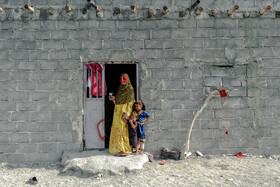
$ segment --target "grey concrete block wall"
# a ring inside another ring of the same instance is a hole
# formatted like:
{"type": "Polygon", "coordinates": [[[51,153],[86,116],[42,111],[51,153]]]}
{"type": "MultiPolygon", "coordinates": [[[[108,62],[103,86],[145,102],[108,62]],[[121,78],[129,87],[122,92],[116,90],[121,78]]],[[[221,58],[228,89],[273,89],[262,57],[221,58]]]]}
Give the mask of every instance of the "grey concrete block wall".
{"type": "Polygon", "coordinates": [[[89,61],[139,61],[140,97],[147,105],[147,109],[152,118],[146,125],[147,141],[145,150],[158,154],[161,147],[183,148],[194,113],[201,107],[208,94],[215,89],[218,83],[222,82],[225,89],[230,89],[228,101],[229,115],[229,134],[227,139],[225,134],[226,128],[226,99],[219,97],[212,99],[208,106],[195,123],[190,144],[191,151],[198,150],[206,154],[218,154],[244,152],[255,154],[279,154],[279,109],[280,105],[279,94],[279,53],[279,35],[280,19],[275,17],[275,11],[280,8],[280,4],[277,0],[227,1],[204,1],[199,4],[204,10],[201,15],[196,16],[193,10],[184,17],[179,17],[179,11],[184,10],[192,5],[192,0],[135,1],[111,0],[106,1],[92,0],[93,3],[100,6],[103,16],[91,8],[84,15],[81,10],[87,6],[87,0],[57,1],[38,1],[32,0],[20,1],[4,0],[0,2],[4,12],[0,12],[0,112],[0,162],[51,162],[59,160],[63,151],[83,149],[82,135],[83,129],[82,111],[83,103],[83,63],[89,61]],[[227,16],[227,11],[233,8],[236,3],[241,7],[231,16],[227,16]],[[265,9],[268,4],[273,8],[265,15],[259,16],[258,11],[265,9]],[[23,8],[28,3],[36,9],[33,15],[23,8]],[[152,18],[147,18],[148,7],[154,9],[157,14],[152,18]],[[120,15],[113,15],[113,7],[121,7],[122,11],[120,15]],[[131,14],[129,9],[131,4],[136,5],[137,10],[135,14],[131,14]],[[219,13],[216,18],[208,15],[213,8],[219,13]],[[168,14],[162,15],[161,10],[164,5],[168,6],[168,14]],[[64,10],[67,3],[74,10],[69,13],[64,10]],[[49,15],[49,7],[55,8],[55,15],[49,15]],[[249,18],[242,17],[245,10],[250,14],[249,18]]]}

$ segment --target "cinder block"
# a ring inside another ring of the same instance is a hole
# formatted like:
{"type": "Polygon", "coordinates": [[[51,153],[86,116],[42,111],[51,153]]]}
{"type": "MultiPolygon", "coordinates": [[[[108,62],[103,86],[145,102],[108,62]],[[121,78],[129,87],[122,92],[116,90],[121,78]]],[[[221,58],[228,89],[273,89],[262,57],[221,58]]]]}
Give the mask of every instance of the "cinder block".
{"type": "Polygon", "coordinates": [[[82,42],[78,40],[67,40],[69,41],[65,41],[63,42],[64,46],[64,49],[70,49],[70,50],[72,49],[77,50],[81,50],[82,48],[82,42]]]}
{"type": "Polygon", "coordinates": [[[52,133],[51,136],[51,142],[60,142],[67,143],[72,141],[72,135],[71,131],[70,133],[65,133],[59,132],[57,133],[52,133]]]}
{"type": "Polygon", "coordinates": [[[19,63],[19,69],[28,70],[32,70],[36,69],[37,65],[37,62],[35,61],[23,61],[19,63]]]}
{"type": "Polygon", "coordinates": [[[0,40],[0,49],[2,50],[15,49],[15,42],[13,41],[4,40],[0,40]]]}
{"type": "Polygon", "coordinates": [[[246,35],[245,30],[243,29],[237,28],[239,29],[234,29],[230,30],[230,33],[231,37],[245,37],[246,35]]]}
{"type": "Polygon", "coordinates": [[[111,35],[112,31],[110,30],[92,30],[91,33],[91,37],[90,35],[91,40],[95,41],[96,40],[107,39],[111,39],[111,35]]]}
{"type": "Polygon", "coordinates": [[[167,70],[163,70],[153,69],[155,70],[151,70],[151,72],[152,78],[156,80],[157,79],[161,79],[159,80],[166,79],[170,79],[172,74],[172,71],[167,70]]]}
{"type": "MultiPolygon", "coordinates": [[[[46,50],[52,50],[50,49],[55,50],[59,50],[63,48],[63,41],[59,40],[46,40],[48,41],[43,41],[43,49],[46,50]]],[[[47,51],[44,52],[47,53],[47,51]]]]}
{"type": "Polygon", "coordinates": [[[28,80],[30,76],[30,72],[26,72],[16,71],[12,71],[11,74],[10,79],[13,80],[23,80],[21,81],[25,80],[28,80]]]}
{"type": "Polygon", "coordinates": [[[187,29],[175,29],[171,31],[171,38],[178,39],[187,39],[192,36],[190,32],[192,30],[189,28],[185,28],[187,29]]]}
{"type": "Polygon", "coordinates": [[[56,82],[54,81],[38,81],[37,85],[37,89],[40,90],[47,90],[45,91],[55,90],[56,86],[56,82]]]}
{"type": "Polygon", "coordinates": [[[45,153],[25,153],[26,157],[25,156],[25,161],[26,163],[41,164],[46,162],[46,160],[47,154],[45,153]]]}
{"type": "Polygon", "coordinates": [[[195,58],[194,57],[194,50],[190,49],[175,49],[174,53],[174,57],[179,59],[183,59],[182,58],[186,60],[187,59],[195,58]]]}
{"type": "Polygon", "coordinates": [[[58,131],[67,132],[72,132],[73,131],[72,124],[71,122],[66,123],[68,122],[60,122],[58,125],[58,131]]]}
{"type": "Polygon", "coordinates": [[[12,116],[11,120],[14,121],[29,121],[29,116],[30,116],[29,112],[24,112],[20,111],[22,112],[12,112],[12,116]]]}
{"type": "Polygon", "coordinates": [[[152,137],[154,141],[161,140],[172,140],[173,138],[172,139],[172,134],[170,132],[162,131],[160,132],[152,132],[152,137]]]}
{"type": "Polygon", "coordinates": [[[35,122],[18,122],[17,128],[18,132],[36,132],[37,130],[37,123],[35,122]]]}
{"type": "Polygon", "coordinates": [[[31,121],[50,121],[50,113],[48,112],[33,112],[31,115],[31,121]]]}
{"type": "Polygon", "coordinates": [[[9,78],[10,72],[6,71],[0,71],[0,79],[1,81],[5,81],[9,80],[9,78]]]}
{"type": "Polygon", "coordinates": [[[9,136],[10,142],[15,143],[24,143],[29,142],[29,138],[30,134],[28,133],[11,133],[9,136]]]}
{"type": "Polygon", "coordinates": [[[62,50],[60,51],[50,51],[49,58],[51,60],[64,60],[69,59],[70,53],[69,55],[69,51],[65,50],[64,51],[62,50]]]}
{"type": "Polygon", "coordinates": [[[207,86],[217,87],[219,83],[222,83],[222,78],[218,77],[205,77],[204,81],[204,85],[207,86]]]}
{"type": "Polygon", "coordinates": [[[164,110],[167,109],[182,109],[183,105],[182,100],[163,100],[162,105],[162,106],[164,110]]]}
{"type": "Polygon", "coordinates": [[[53,132],[57,131],[57,123],[49,122],[39,122],[38,125],[38,131],[43,132],[53,132]]]}
{"type": "MultiPolygon", "coordinates": [[[[180,129],[180,121],[168,120],[160,120],[160,130],[167,130],[165,131],[171,130],[175,130],[175,131],[180,129]]],[[[169,134],[171,135],[170,131],[169,134]]],[[[159,140],[161,139],[156,139],[159,140]]],[[[153,140],[155,140],[154,138],[153,140]]],[[[172,143],[171,141],[170,143],[172,143]]]]}
{"type": "MultiPolygon", "coordinates": [[[[94,20],[88,20],[84,21],[78,21],[78,25],[79,27],[77,28],[84,29],[96,29],[98,25],[98,21],[94,20]]],[[[102,23],[104,22],[102,21],[101,21],[102,23]]]]}
{"type": "Polygon", "coordinates": [[[53,71],[55,72],[50,72],[51,81],[52,80],[68,80],[69,78],[69,72],[67,71],[53,71]]]}
{"type": "Polygon", "coordinates": [[[76,21],[71,21],[67,20],[69,21],[57,21],[57,28],[60,30],[68,30],[77,29],[78,27],[78,25],[76,21]]]}
{"type": "Polygon", "coordinates": [[[168,81],[170,80],[165,80],[167,81],[164,81],[163,89],[166,90],[182,90],[183,88],[183,81],[175,80],[174,81],[172,80],[168,81]]]}
{"type": "Polygon", "coordinates": [[[35,49],[36,47],[36,42],[34,41],[24,40],[20,40],[22,41],[18,41],[16,44],[18,50],[22,50],[23,49],[27,50],[30,49],[28,50],[35,49]]]}
{"type": "Polygon", "coordinates": [[[35,30],[37,31],[33,34],[35,34],[34,38],[37,40],[47,40],[51,39],[51,32],[49,31],[45,31],[35,30]]]}
{"type": "Polygon", "coordinates": [[[172,111],[155,111],[154,113],[155,117],[154,118],[158,120],[172,120],[173,118],[172,111]]]}
{"type": "Polygon", "coordinates": [[[216,19],[200,19],[202,20],[198,20],[197,23],[197,27],[204,28],[204,27],[207,28],[215,28],[216,26],[216,19]]]}
{"type": "Polygon", "coordinates": [[[82,44],[82,48],[85,49],[101,49],[102,47],[102,41],[97,39],[98,40],[93,40],[83,41],[82,44]]]}
{"type": "Polygon", "coordinates": [[[13,34],[13,30],[1,30],[0,39],[5,39],[3,40],[11,39],[13,34]]]}
{"type": "Polygon", "coordinates": [[[0,101],[0,107],[1,105],[0,111],[15,111],[16,109],[16,103],[7,101],[0,101]]]}
{"type": "Polygon", "coordinates": [[[258,139],[258,147],[261,148],[270,148],[274,147],[275,148],[279,146],[278,139],[276,138],[262,138],[258,139]]]}
{"type": "Polygon", "coordinates": [[[137,39],[135,40],[144,39],[150,39],[150,31],[146,30],[132,30],[131,33],[131,39],[137,39]]]}
{"type": "Polygon", "coordinates": [[[45,70],[47,71],[41,70],[39,71],[41,72],[36,72],[34,71],[32,72],[31,77],[30,79],[33,80],[48,80],[50,79],[50,75],[49,71],[45,70]]]}
{"type": "MultiPolygon", "coordinates": [[[[171,37],[171,30],[167,29],[169,30],[160,29],[162,30],[152,30],[152,39],[166,39],[171,37]]],[[[133,34],[136,32],[134,31],[131,33],[133,34]]],[[[149,37],[145,38],[143,39],[149,39],[147,38],[149,37]]],[[[147,36],[149,35],[148,33],[147,36]]]]}
{"type": "Polygon", "coordinates": [[[131,39],[131,34],[129,30],[114,30],[116,31],[112,32],[111,37],[113,39],[131,39]]]}
{"type": "Polygon", "coordinates": [[[36,86],[36,82],[26,82],[20,81],[18,87],[19,90],[35,90],[36,86]]]}
{"type": "Polygon", "coordinates": [[[191,94],[190,90],[175,90],[177,91],[172,91],[172,98],[179,99],[190,99],[191,94]]]}
{"type": "Polygon", "coordinates": [[[31,97],[32,101],[38,101],[45,100],[49,100],[50,94],[49,92],[35,92],[35,91],[31,93],[31,97]]]}
{"type": "Polygon", "coordinates": [[[60,63],[62,67],[60,68],[67,70],[77,70],[81,71],[82,64],[77,62],[78,61],[72,60],[67,61],[69,60],[65,61],[67,60],[60,62],[60,63]]]}
{"type": "Polygon", "coordinates": [[[25,101],[29,100],[30,94],[30,92],[20,91],[16,91],[18,92],[11,92],[9,96],[12,101],[25,101]]]}
{"type": "Polygon", "coordinates": [[[48,163],[48,162],[53,163],[55,161],[61,161],[62,157],[61,159],[62,155],[62,152],[59,152],[55,153],[50,153],[46,154],[46,158],[43,160],[48,163]]]}
{"type": "Polygon", "coordinates": [[[175,120],[179,120],[192,119],[193,115],[193,110],[185,109],[175,109],[177,110],[173,110],[173,115],[175,120]]]}
{"type": "Polygon", "coordinates": [[[48,132],[31,132],[30,134],[31,138],[31,142],[49,142],[50,140],[50,133],[48,132]]]}
{"type": "Polygon", "coordinates": [[[13,34],[14,39],[25,39],[25,40],[27,39],[34,40],[34,32],[32,32],[29,30],[15,30],[14,29],[13,34]]]}
{"type": "Polygon", "coordinates": [[[136,40],[138,41],[134,40],[128,40],[124,41],[124,49],[134,49],[132,50],[139,49],[144,49],[144,41],[142,40],[136,40]]]}
{"type": "Polygon", "coordinates": [[[19,144],[18,152],[21,153],[36,153],[37,151],[37,144],[33,143],[23,143],[19,144]]]}
{"type": "Polygon", "coordinates": [[[173,70],[172,75],[172,79],[181,80],[189,80],[187,81],[191,82],[190,77],[191,75],[191,71],[190,70],[185,68],[184,69],[180,68],[182,69],[173,70]]]}
{"type": "Polygon", "coordinates": [[[38,152],[41,153],[56,153],[57,151],[57,144],[55,143],[40,143],[42,144],[38,144],[38,152]]]}
{"type": "MultiPolygon", "coordinates": [[[[69,39],[79,40],[82,39],[87,40],[89,39],[89,35],[90,31],[88,30],[82,30],[74,31],[76,30],[72,30],[70,31],[69,32],[69,39]]],[[[92,32],[94,32],[93,30],[92,32]]]]}
{"type": "Polygon", "coordinates": [[[212,140],[214,141],[206,140],[206,141],[204,140],[202,141],[200,141],[201,148],[202,150],[200,151],[209,150],[213,150],[217,149],[215,150],[220,150],[222,142],[221,140],[214,140],[216,141],[212,140]]]}
{"type": "MultiPolygon", "coordinates": [[[[49,53],[47,52],[49,51],[30,51],[30,60],[48,60],[49,53]]],[[[49,62],[47,63],[51,64],[51,62],[49,62]]]]}
{"type": "Polygon", "coordinates": [[[110,30],[114,30],[116,27],[116,21],[99,21],[98,24],[98,28],[101,29],[110,30]]]}
{"type": "Polygon", "coordinates": [[[11,30],[9,29],[17,30],[21,28],[22,24],[22,23],[23,22],[14,20],[12,21],[6,21],[1,24],[2,25],[2,29],[5,30],[11,30]]]}
{"type": "Polygon", "coordinates": [[[148,29],[156,27],[155,26],[155,21],[146,21],[143,20],[139,21],[138,29],[148,29]]]}
{"type": "Polygon", "coordinates": [[[52,112],[51,119],[51,121],[58,122],[69,122],[70,120],[70,114],[67,112],[52,112]]]}
{"type": "Polygon", "coordinates": [[[184,103],[184,108],[186,109],[190,109],[197,110],[202,106],[203,102],[200,98],[200,100],[196,100],[184,99],[186,100],[182,100],[183,105],[184,103]]]}
{"type": "Polygon", "coordinates": [[[21,164],[25,162],[25,156],[24,154],[20,154],[16,153],[14,154],[7,154],[7,159],[8,163],[21,164]]]}
{"type": "Polygon", "coordinates": [[[38,107],[40,111],[58,111],[58,106],[57,102],[53,101],[41,101],[38,103],[38,107]]]}
{"type": "Polygon", "coordinates": [[[117,40],[105,40],[104,42],[103,40],[103,45],[102,47],[106,49],[118,49],[123,48],[123,41],[117,40]]]}
{"type": "Polygon", "coordinates": [[[237,28],[238,26],[238,20],[236,19],[217,19],[216,23],[218,28],[228,28],[226,29],[232,28],[230,29],[234,28],[237,28]]]}
{"type": "Polygon", "coordinates": [[[28,60],[29,58],[29,51],[12,51],[11,54],[11,59],[14,60],[28,60]]]}
{"type": "MultiPolygon", "coordinates": [[[[159,30],[162,29],[174,29],[178,28],[178,25],[176,21],[172,20],[160,20],[156,22],[157,27],[159,30]]],[[[153,28],[152,26],[151,28],[153,28]]]]}
{"type": "Polygon", "coordinates": [[[9,133],[5,132],[0,132],[0,144],[4,143],[2,144],[8,144],[9,142],[9,133]]]}
{"type": "Polygon", "coordinates": [[[179,28],[185,28],[196,27],[197,25],[197,20],[193,18],[189,18],[191,19],[182,20],[178,21],[178,24],[179,28]]]}
{"type": "Polygon", "coordinates": [[[128,20],[124,20],[122,21],[118,21],[116,24],[118,29],[126,29],[130,30],[131,29],[138,28],[138,21],[134,21],[130,20],[126,21],[128,20]]]}
{"type": "Polygon", "coordinates": [[[59,106],[59,110],[62,111],[77,111],[79,110],[79,106],[78,101],[63,101],[61,102],[60,102],[59,106]]]}
{"type": "Polygon", "coordinates": [[[183,48],[184,46],[184,44],[182,40],[165,40],[164,43],[164,48],[167,49],[172,49],[183,48]]]}
{"type": "Polygon", "coordinates": [[[3,163],[7,162],[7,154],[0,154],[0,163],[3,163]]]}
{"type": "Polygon", "coordinates": [[[58,88],[58,90],[67,90],[76,91],[78,87],[77,82],[75,81],[65,81],[61,80],[59,83],[58,88]]]}

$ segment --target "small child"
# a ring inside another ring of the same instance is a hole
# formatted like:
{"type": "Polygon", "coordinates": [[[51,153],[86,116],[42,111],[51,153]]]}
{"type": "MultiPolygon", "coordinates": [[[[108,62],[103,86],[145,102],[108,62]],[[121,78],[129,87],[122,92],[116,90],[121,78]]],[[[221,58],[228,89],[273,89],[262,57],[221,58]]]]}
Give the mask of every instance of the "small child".
{"type": "Polygon", "coordinates": [[[138,124],[138,136],[139,144],[141,152],[140,155],[143,155],[144,151],[144,142],[146,142],[146,139],[144,129],[144,124],[147,120],[151,119],[150,118],[149,114],[145,111],[145,105],[140,101],[136,101],[138,102],[135,102],[133,107],[136,112],[137,112],[138,116],[137,122],[138,124]]]}
{"type": "Polygon", "coordinates": [[[123,113],[122,119],[126,122],[128,123],[129,133],[129,139],[131,147],[132,150],[133,146],[135,147],[136,151],[136,153],[134,154],[138,155],[139,148],[137,134],[137,129],[138,125],[136,119],[137,121],[137,113],[134,111],[132,111],[130,117],[129,116],[129,121],[127,121],[127,114],[125,113],[123,113]]]}

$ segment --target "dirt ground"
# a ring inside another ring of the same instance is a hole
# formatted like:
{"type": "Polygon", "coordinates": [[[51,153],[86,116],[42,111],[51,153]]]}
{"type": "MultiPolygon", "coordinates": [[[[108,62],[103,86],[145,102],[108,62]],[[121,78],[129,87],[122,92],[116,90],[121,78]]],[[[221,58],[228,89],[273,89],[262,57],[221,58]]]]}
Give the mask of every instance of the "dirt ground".
{"type": "Polygon", "coordinates": [[[12,166],[5,163],[0,164],[0,187],[13,186],[28,186],[33,185],[28,182],[29,178],[36,176],[39,182],[36,186],[68,186],[66,187],[77,186],[81,187],[86,186],[139,186],[177,186],[233,186],[250,186],[254,187],[259,186],[280,186],[280,156],[274,156],[267,157],[263,156],[251,156],[253,155],[242,158],[238,158],[235,156],[220,156],[192,157],[185,160],[176,161],[172,160],[166,160],[166,165],[160,165],[160,160],[156,160],[145,164],[143,169],[133,172],[112,176],[102,176],[102,174],[95,176],[88,176],[83,174],[67,173],[62,173],[62,167],[58,164],[54,164],[42,167],[28,167],[23,165],[19,166],[12,166]]]}

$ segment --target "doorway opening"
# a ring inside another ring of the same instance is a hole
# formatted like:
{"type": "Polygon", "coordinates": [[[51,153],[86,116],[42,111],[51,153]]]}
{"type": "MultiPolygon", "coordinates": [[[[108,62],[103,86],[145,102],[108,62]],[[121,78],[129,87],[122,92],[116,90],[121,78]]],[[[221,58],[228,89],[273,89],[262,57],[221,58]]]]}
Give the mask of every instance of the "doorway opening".
{"type": "Polygon", "coordinates": [[[138,76],[138,62],[108,62],[100,64],[100,62],[98,63],[91,62],[84,65],[84,121],[84,136],[83,140],[85,149],[97,149],[108,148],[109,146],[110,135],[112,122],[113,122],[114,104],[113,102],[109,100],[109,93],[113,93],[113,96],[115,96],[117,92],[120,85],[120,78],[121,74],[126,73],[128,74],[135,93],[135,100],[138,100],[139,93],[138,90],[139,81],[138,76]],[[91,69],[89,64],[94,67],[100,68],[95,72],[93,71],[96,69],[91,69]],[[95,80],[92,79],[96,76],[95,80]]]}

